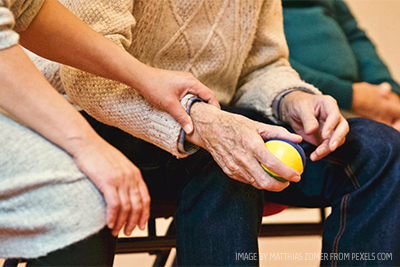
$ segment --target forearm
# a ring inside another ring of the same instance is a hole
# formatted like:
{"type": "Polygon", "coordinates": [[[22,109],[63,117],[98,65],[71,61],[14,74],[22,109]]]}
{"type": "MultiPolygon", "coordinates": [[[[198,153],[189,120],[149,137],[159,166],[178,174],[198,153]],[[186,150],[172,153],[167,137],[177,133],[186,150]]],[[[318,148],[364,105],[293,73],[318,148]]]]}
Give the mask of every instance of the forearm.
{"type": "Polygon", "coordinates": [[[14,46],[0,51],[0,106],[26,125],[69,153],[73,155],[85,141],[91,140],[95,141],[98,137],[85,120],[64,98],[55,91],[40,73],[19,46],[14,46]]]}
{"type": "MultiPolygon", "coordinates": [[[[66,66],[62,66],[60,75],[66,91],[72,102],[80,107],[93,117],[105,124],[116,127],[138,138],[142,139],[159,147],[179,157],[187,156],[178,151],[178,139],[181,128],[179,124],[167,113],[151,105],[140,95],[135,90],[131,90],[125,85],[121,83],[106,79],[66,66]]],[[[185,108],[188,96],[181,100],[183,106],[185,108]]]]}
{"type": "Polygon", "coordinates": [[[150,75],[150,68],[133,57],[123,49],[92,29],[74,15],[56,0],[47,0],[39,12],[26,31],[20,33],[20,44],[39,55],[45,58],[71,66],[99,76],[118,81],[126,84],[137,89],[145,89],[145,84],[141,83],[143,77],[150,75]]]}

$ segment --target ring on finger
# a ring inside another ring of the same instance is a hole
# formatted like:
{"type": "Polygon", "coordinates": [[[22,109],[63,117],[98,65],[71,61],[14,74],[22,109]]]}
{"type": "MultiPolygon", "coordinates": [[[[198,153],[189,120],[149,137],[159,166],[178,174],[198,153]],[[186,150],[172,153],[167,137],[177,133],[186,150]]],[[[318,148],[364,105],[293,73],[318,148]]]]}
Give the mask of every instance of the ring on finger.
{"type": "Polygon", "coordinates": [[[254,177],[253,177],[248,181],[251,185],[252,184],[256,181],[254,177]]]}

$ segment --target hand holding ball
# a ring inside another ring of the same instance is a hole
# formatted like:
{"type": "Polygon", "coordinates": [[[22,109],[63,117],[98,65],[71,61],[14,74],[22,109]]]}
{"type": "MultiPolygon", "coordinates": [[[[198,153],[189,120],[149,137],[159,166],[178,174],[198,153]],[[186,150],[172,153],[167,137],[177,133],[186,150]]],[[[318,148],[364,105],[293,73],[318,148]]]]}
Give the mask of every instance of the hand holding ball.
{"type": "MultiPolygon", "coordinates": [[[[304,150],[297,144],[287,140],[279,139],[272,139],[265,143],[266,147],[280,160],[288,166],[298,171],[301,176],[305,167],[306,161],[304,150]]],[[[261,163],[261,165],[266,172],[272,177],[282,182],[286,182],[287,180],[281,177],[275,173],[269,170],[261,163]]]]}

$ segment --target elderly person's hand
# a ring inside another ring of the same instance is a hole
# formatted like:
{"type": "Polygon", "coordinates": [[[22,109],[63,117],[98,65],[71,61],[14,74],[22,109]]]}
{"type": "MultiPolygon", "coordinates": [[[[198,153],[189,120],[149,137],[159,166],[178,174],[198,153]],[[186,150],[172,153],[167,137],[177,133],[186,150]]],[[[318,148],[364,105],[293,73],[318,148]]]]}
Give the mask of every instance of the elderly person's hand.
{"type": "Polygon", "coordinates": [[[264,145],[264,140],[275,138],[280,138],[289,140],[296,143],[300,142],[302,139],[299,135],[290,133],[284,127],[273,126],[257,122],[249,119],[242,116],[222,111],[208,104],[198,102],[193,104],[191,110],[191,114],[195,129],[192,135],[187,135],[187,140],[202,147],[210,152],[223,171],[231,178],[247,183],[251,183],[255,187],[271,191],[281,191],[289,185],[289,182],[280,182],[268,175],[260,165],[261,162],[270,170],[289,181],[296,182],[300,181],[300,174],[295,170],[287,166],[273,155],[264,145]]]}
{"type": "Polygon", "coordinates": [[[360,116],[366,118],[378,121],[379,122],[384,123],[395,128],[396,130],[400,131],[399,119],[400,121],[400,98],[398,95],[391,91],[391,85],[388,83],[383,83],[379,85],[375,85],[364,82],[353,84],[353,98],[351,107],[351,111],[360,116]]]}
{"type": "Polygon", "coordinates": [[[349,130],[349,126],[347,122],[340,112],[335,100],[332,97],[324,95],[314,95],[300,91],[294,91],[285,96],[281,101],[280,108],[281,120],[291,126],[295,132],[302,136],[305,141],[317,146],[316,150],[310,155],[311,160],[316,161],[326,156],[340,146],[345,142],[345,138],[349,130]]]}

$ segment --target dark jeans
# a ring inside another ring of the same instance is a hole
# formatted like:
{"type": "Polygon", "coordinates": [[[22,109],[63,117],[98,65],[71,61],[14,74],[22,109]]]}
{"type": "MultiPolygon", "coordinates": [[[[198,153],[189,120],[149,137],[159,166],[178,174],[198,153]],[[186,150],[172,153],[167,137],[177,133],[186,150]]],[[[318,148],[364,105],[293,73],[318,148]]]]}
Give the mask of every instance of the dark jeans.
{"type": "MultiPolygon", "coordinates": [[[[400,177],[400,134],[393,129],[377,122],[363,119],[349,120],[350,130],[346,143],[329,156],[316,162],[311,162],[308,157],[306,168],[299,183],[293,183],[282,192],[276,193],[256,189],[249,185],[238,182],[225,175],[209,154],[203,150],[185,159],[178,159],[150,144],[135,138],[115,128],[103,124],[84,114],[98,133],[119,149],[140,168],[153,199],[165,199],[179,201],[179,207],[175,216],[177,227],[177,250],[178,264],[182,266],[258,266],[258,260],[243,260],[237,257],[238,253],[258,253],[257,236],[260,227],[264,200],[301,207],[323,207],[332,206],[332,212],[325,224],[321,265],[342,266],[400,266],[400,261],[400,177]]],[[[271,123],[253,111],[235,109],[230,111],[241,113],[253,119],[267,123],[271,123]]],[[[308,156],[314,148],[310,144],[302,143],[308,156]]]]}

